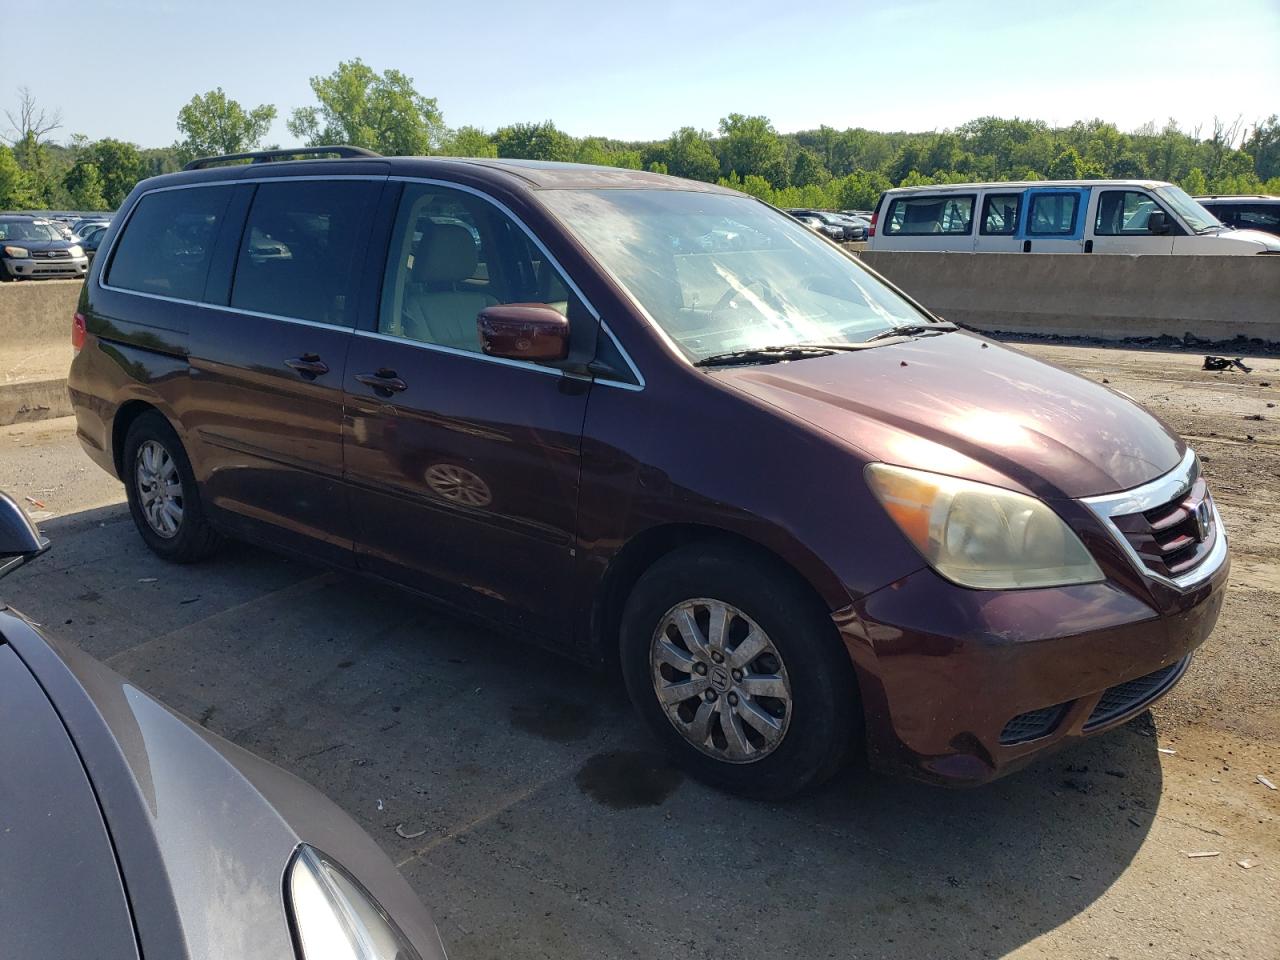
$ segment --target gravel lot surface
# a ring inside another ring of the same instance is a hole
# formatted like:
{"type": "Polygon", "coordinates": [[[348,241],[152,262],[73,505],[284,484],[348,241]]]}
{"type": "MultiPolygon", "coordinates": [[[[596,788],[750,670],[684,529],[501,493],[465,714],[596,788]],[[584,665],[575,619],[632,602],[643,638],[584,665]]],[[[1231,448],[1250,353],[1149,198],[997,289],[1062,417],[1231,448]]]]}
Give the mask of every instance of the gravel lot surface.
{"type": "Polygon", "coordinates": [[[1219,625],[1181,684],[1146,717],[987,788],[959,793],[851,773],[796,803],[773,805],[736,800],[684,779],[665,765],[628,709],[620,685],[458,620],[381,586],[239,545],[197,568],[167,566],[144,549],[123,506],[122,489],[80,453],[69,418],[0,428],[0,487],[26,502],[54,543],[54,551],[0,585],[3,598],[201,723],[298,774],[335,798],[383,844],[433,910],[454,960],[549,958],[1091,958],[1272,958],[1280,956],[1280,797],[1257,778],[1280,784],[1280,523],[1280,359],[1253,359],[1253,373],[1201,371],[1202,355],[1035,344],[1020,347],[1130,394],[1157,412],[1198,449],[1234,545],[1232,583],[1219,625]]]}

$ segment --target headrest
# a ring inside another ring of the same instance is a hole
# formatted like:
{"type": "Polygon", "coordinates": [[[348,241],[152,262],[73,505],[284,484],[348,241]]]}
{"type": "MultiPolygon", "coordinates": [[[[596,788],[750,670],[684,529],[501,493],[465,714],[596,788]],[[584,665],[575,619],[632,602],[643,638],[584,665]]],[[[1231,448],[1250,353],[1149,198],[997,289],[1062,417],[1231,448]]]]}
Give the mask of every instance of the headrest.
{"type": "Polygon", "coordinates": [[[473,237],[468,229],[458,224],[432,224],[424,233],[414,258],[412,280],[421,283],[451,283],[473,277],[478,263],[477,248],[473,237]]]}

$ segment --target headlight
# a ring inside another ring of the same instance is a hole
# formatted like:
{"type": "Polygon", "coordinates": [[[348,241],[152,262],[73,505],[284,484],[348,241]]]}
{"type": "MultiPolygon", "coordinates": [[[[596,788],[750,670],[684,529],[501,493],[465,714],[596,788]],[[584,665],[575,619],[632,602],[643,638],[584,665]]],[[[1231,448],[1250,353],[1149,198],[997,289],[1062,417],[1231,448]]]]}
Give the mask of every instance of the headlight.
{"type": "Polygon", "coordinates": [[[286,896],[301,960],[421,960],[420,955],[372,896],[335,861],[309,845],[303,844],[298,849],[288,873],[286,896]]]}
{"type": "Polygon", "coordinates": [[[28,249],[16,246],[5,246],[3,249],[6,256],[19,259],[25,259],[30,257],[28,249]]]}
{"type": "Polygon", "coordinates": [[[959,585],[983,589],[1008,589],[1055,586],[1096,582],[1104,579],[1101,570],[1075,534],[1055,512],[1041,500],[991,485],[875,462],[866,468],[867,482],[892,519],[938,573],[959,585]]]}
{"type": "Polygon", "coordinates": [[[77,245],[72,245],[68,250],[71,257],[79,257],[83,255],[83,250],[81,246],[77,245]]]}

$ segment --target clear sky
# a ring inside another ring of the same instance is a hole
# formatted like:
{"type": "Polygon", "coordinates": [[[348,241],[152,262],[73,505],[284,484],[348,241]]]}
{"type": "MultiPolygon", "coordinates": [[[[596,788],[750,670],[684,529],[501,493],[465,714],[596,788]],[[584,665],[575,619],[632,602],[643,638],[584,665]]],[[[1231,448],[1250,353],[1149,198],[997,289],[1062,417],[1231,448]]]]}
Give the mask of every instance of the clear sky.
{"type": "Polygon", "coordinates": [[[280,112],[271,141],[293,143],[282,121],[292,109],[312,102],[307,78],[332,71],[340,60],[359,57],[379,71],[392,66],[412,76],[420,92],[437,98],[447,124],[493,128],[513,122],[551,119],[570,134],[640,139],[662,138],[684,124],[712,130],[728,112],[766,114],[783,133],[825,124],[888,130],[940,130],[986,114],[1041,119],[1055,125],[1099,117],[1127,131],[1152,120],[1211,130],[1214,116],[1249,123],[1280,111],[1280,0],[1052,2],[764,0],[631,0],[625,3],[594,0],[385,0],[363,3],[331,0],[92,0],[62,8],[46,27],[19,29],[12,15],[0,27],[0,112],[14,106],[17,86],[28,85],[43,105],[62,108],[65,126],[57,135],[115,136],[153,147],[176,141],[176,112],[192,95],[220,86],[246,106],[273,102],[280,112]]]}

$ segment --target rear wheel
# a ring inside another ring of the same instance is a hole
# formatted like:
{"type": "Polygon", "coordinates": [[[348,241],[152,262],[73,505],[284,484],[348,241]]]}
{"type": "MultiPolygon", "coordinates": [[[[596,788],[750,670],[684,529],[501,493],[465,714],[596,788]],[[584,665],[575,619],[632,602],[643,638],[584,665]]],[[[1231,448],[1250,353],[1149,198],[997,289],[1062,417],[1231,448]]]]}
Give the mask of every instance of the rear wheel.
{"type": "Polygon", "coordinates": [[[826,612],[789,570],[745,550],[715,543],[686,546],[659,561],[637,583],[624,610],[621,641],[622,667],[630,695],[640,713],[677,762],[695,776],[743,795],[774,798],[793,794],[834,774],[847,756],[859,714],[851,665],[826,612]]]}
{"type": "Polygon", "coordinates": [[[221,539],[204,517],[193,472],[180,439],[165,418],[156,411],[141,414],[129,427],[123,451],[122,472],[131,513],[140,534],[151,550],[166,560],[182,563],[195,562],[213,554],[221,539]]]}

